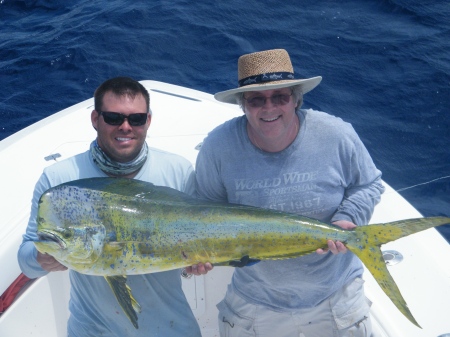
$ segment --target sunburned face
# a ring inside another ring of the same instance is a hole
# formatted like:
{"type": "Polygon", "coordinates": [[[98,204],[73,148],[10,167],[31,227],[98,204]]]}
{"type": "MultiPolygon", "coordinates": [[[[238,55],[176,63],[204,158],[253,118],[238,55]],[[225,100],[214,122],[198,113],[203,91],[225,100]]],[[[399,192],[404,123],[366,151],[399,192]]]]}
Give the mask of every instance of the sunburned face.
{"type": "MultiPolygon", "coordinates": [[[[104,117],[94,110],[91,115],[92,124],[97,131],[97,142],[101,149],[113,160],[124,163],[135,159],[139,153],[145,141],[146,136],[151,120],[151,115],[149,115],[145,124],[141,126],[131,126],[127,119],[120,125],[110,125],[105,122],[104,117]]],[[[111,92],[107,92],[104,96],[103,100],[102,111],[123,113],[125,115],[140,113],[146,113],[148,109],[145,99],[142,95],[138,95],[133,98],[128,95],[116,96],[111,92]]]]}
{"type": "Polygon", "coordinates": [[[244,111],[248,120],[247,129],[250,140],[254,145],[267,152],[277,152],[281,151],[291,144],[296,137],[299,127],[299,121],[295,113],[296,104],[290,88],[283,88],[281,89],[246,92],[244,95],[244,111]]]}

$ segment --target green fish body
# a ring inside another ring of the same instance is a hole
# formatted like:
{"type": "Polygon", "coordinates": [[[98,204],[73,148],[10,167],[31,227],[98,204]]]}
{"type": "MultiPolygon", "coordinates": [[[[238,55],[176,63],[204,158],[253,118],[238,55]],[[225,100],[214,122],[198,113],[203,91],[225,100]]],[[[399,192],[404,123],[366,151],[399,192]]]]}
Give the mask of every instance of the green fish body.
{"type": "Polygon", "coordinates": [[[337,240],[345,243],[348,249],[358,256],[393,302],[408,319],[418,326],[387,269],[379,247],[383,244],[413,233],[450,222],[450,218],[439,217],[413,219],[360,227],[350,231],[298,215],[254,207],[210,202],[199,200],[173,189],[131,179],[109,178],[94,178],[74,181],[51,188],[41,196],[38,213],[38,235],[40,240],[34,243],[39,251],[53,255],[60,263],[80,273],[105,276],[122,307],[136,328],[139,306],[126,285],[124,276],[157,272],[190,266],[202,262],[210,262],[215,265],[227,265],[246,257],[255,260],[292,258],[315,252],[319,248],[327,248],[327,240],[337,240]]]}

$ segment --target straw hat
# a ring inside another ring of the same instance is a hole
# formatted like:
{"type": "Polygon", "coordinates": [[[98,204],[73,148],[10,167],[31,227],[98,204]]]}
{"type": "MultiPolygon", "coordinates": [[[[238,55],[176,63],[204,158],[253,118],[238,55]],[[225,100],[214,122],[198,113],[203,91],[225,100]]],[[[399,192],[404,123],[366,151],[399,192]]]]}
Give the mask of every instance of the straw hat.
{"type": "Polygon", "coordinates": [[[219,101],[227,103],[237,104],[236,98],[238,94],[242,92],[275,89],[300,85],[303,93],[308,92],[315,88],[323,78],[319,76],[307,79],[295,79],[293,67],[289,55],[285,49],[275,49],[247,54],[240,57],[238,61],[238,88],[216,93],[214,97],[219,101]]]}

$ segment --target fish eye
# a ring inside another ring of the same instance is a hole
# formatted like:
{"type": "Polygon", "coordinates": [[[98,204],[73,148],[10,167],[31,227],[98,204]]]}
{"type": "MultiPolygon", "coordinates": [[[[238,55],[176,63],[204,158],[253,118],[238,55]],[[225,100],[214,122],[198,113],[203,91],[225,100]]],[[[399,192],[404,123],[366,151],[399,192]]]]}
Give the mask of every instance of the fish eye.
{"type": "Polygon", "coordinates": [[[62,236],[66,239],[67,239],[71,238],[73,234],[71,230],[69,229],[65,229],[62,234],[62,236]]]}

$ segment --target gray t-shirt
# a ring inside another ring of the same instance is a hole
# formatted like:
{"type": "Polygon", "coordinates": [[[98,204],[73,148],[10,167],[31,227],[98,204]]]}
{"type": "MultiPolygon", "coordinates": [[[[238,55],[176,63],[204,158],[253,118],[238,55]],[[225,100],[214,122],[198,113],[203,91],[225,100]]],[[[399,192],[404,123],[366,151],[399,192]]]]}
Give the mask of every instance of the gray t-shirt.
{"type": "MultiPolygon", "coordinates": [[[[311,217],[328,223],[338,220],[349,220],[360,226],[368,224],[375,205],[384,189],[381,183],[381,173],[375,166],[369,154],[351,125],[334,116],[314,110],[300,110],[298,114],[300,121],[300,129],[297,137],[291,145],[281,152],[271,153],[261,151],[250,142],[246,129],[247,121],[245,116],[232,119],[213,130],[204,141],[196,162],[197,191],[199,198],[269,208],[311,217]]],[[[287,311],[315,306],[346,284],[363,273],[362,264],[356,256],[350,253],[334,255],[330,253],[323,255],[314,253],[298,258],[279,261],[262,261],[252,266],[235,269],[231,285],[239,295],[251,303],[262,305],[278,311],[287,311]]]]}

